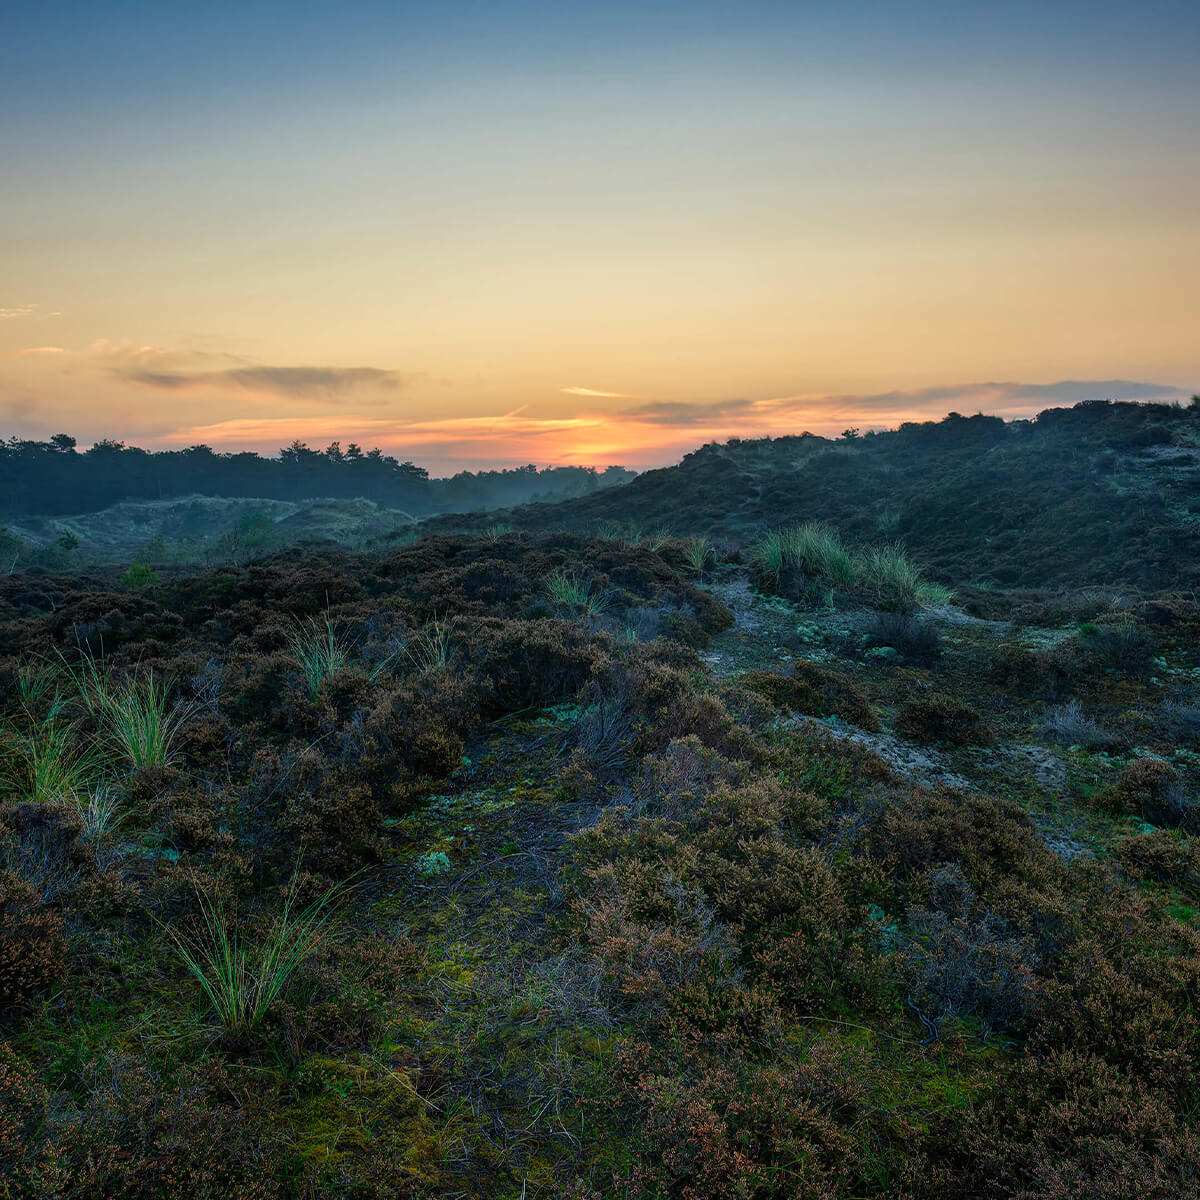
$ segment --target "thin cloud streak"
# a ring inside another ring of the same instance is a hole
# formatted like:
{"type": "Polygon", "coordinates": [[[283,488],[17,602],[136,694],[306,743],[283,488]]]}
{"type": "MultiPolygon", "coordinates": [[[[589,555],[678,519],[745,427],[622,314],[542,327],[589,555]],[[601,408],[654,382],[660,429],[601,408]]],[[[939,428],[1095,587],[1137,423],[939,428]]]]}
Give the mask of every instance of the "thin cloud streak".
{"type": "Polygon", "coordinates": [[[331,367],[264,366],[233,368],[219,371],[173,372],[133,368],[119,368],[118,375],[131,382],[153,388],[172,391],[233,388],[296,398],[333,400],[348,392],[370,387],[390,390],[403,386],[408,378],[399,372],[370,367],[335,368],[331,367]]]}
{"type": "Polygon", "coordinates": [[[642,398],[639,394],[597,390],[578,386],[562,387],[561,392],[565,394],[597,398],[632,399],[642,398]]]}

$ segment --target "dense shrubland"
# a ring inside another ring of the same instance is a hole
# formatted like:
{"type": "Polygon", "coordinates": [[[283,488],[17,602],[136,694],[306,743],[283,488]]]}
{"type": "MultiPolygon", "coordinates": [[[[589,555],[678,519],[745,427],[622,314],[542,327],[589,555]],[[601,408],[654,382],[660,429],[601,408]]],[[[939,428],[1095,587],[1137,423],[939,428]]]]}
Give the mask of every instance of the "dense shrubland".
{"type": "MultiPolygon", "coordinates": [[[[374,554],[291,551],[130,587],[108,572],[0,576],[0,1193],[17,1197],[617,1197],[656,1200],[1198,1195],[1195,1079],[1200,1068],[1200,864],[1192,815],[1200,772],[1196,709],[1198,607],[1191,597],[964,591],[986,619],[952,614],[902,556],[813,527],[785,542],[798,586],[755,597],[744,568],[700,539],[505,532],[434,536],[374,554]],[[812,580],[837,594],[812,606],[812,580]]],[[[761,552],[748,567],[768,585],[761,552]]]]}
{"type": "MultiPolygon", "coordinates": [[[[996,417],[951,415],[939,422],[906,423],[898,429],[834,441],[808,434],[706,445],[675,466],[645,473],[626,486],[558,504],[533,504],[506,514],[502,520],[516,528],[605,531],[615,524],[704,536],[719,545],[747,545],[776,531],[818,521],[836,530],[847,544],[866,547],[901,543],[929,578],[958,590],[975,583],[1001,588],[1130,584],[1145,588],[1196,588],[1200,579],[1200,406],[1096,402],[1044,411],[1031,421],[1005,422],[996,417]]],[[[439,517],[437,527],[482,528],[489,518],[439,517]]]]}

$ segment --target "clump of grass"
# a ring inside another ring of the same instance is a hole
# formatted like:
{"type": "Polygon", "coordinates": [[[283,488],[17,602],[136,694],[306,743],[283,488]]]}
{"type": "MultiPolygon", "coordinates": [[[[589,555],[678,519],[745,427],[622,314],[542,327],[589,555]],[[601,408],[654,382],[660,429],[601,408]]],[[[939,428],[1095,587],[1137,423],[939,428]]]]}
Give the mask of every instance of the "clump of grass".
{"type": "Polygon", "coordinates": [[[45,662],[24,662],[18,667],[16,679],[17,696],[23,707],[27,709],[34,707],[44,700],[52,696],[56,689],[57,683],[55,672],[47,668],[45,662]]]}
{"type": "Polygon", "coordinates": [[[322,941],[326,927],[336,910],[345,885],[336,885],[302,910],[295,911],[296,875],[293,876],[282,910],[262,937],[250,942],[241,935],[236,917],[228,914],[220,903],[198,896],[203,926],[191,937],[168,929],[178,958],[201,987],[227,1033],[238,1038],[249,1034],[261,1023],[298,968],[312,955],[322,941]]]}
{"type": "Polygon", "coordinates": [[[937,607],[951,604],[954,599],[954,590],[946,585],[921,578],[918,583],[916,593],[918,602],[924,607],[937,607]]]}
{"type": "Polygon", "coordinates": [[[923,582],[919,572],[902,546],[894,543],[865,550],[859,558],[862,585],[881,606],[902,611],[911,611],[919,606],[919,590],[923,582]]]}
{"type": "Polygon", "coordinates": [[[112,745],[135,770],[166,766],[172,761],[172,741],[191,713],[190,705],[171,704],[168,686],[150,674],[140,674],[126,679],[106,691],[103,700],[103,726],[112,745]]]}
{"type": "Polygon", "coordinates": [[[80,656],[78,662],[73,664],[60,651],[58,655],[60,663],[73,684],[81,702],[88,713],[97,719],[102,717],[109,689],[107,664],[87,646],[79,644],[80,656]]]}
{"type": "Polygon", "coordinates": [[[880,608],[910,612],[921,606],[948,603],[952,597],[950,589],[924,579],[902,545],[896,543],[856,550],[847,547],[836,530],[822,523],[809,522],[799,526],[766,534],[753,549],[752,558],[760,574],[777,585],[787,572],[795,572],[818,585],[846,593],[858,592],[880,608]]]}
{"type": "Polygon", "coordinates": [[[776,580],[788,570],[795,570],[841,590],[851,590],[859,580],[853,557],[835,530],[821,523],[809,522],[789,529],[774,531],[764,536],[753,550],[754,561],[764,575],[776,580]]]}
{"type": "Polygon", "coordinates": [[[513,532],[514,528],[511,524],[498,522],[488,527],[484,532],[484,537],[491,541],[497,541],[502,537],[513,532]]]}
{"type": "Polygon", "coordinates": [[[608,609],[608,597],[594,590],[592,585],[575,572],[558,569],[547,576],[545,583],[546,594],[554,605],[580,616],[598,617],[608,609]]]}
{"type": "Polygon", "coordinates": [[[672,538],[671,532],[666,529],[661,528],[641,534],[635,534],[632,539],[632,543],[649,549],[654,552],[660,551],[672,538]]]}
{"type": "Polygon", "coordinates": [[[702,578],[704,569],[713,553],[712,543],[706,537],[695,537],[687,540],[684,545],[683,550],[684,559],[692,573],[698,578],[702,578]]]}
{"type": "Polygon", "coordinates": [[[115,791],[101,784],[85,797],[77,798],[75,803],[81,819],[83,839],[90,844],[98,867],[103,870],[110,858],[108,844],[112,835],[125,819],[125,815],[115,791]]]}
{"type": "Polygon", "coordinates": [[[296,618],[289,636],[289,650],[301,669],[311,697],[315,700],[323,683],[346,668],[350,660],[351,647],[347,639],[339,633],[327,614],[323,619],[312,617],[302,619],[296,618]]]}
{"type": "Polygon", "coordinates": [[[20,800],[36,803],[73,800],[85,791],[95,766],[95,754],[83,743],[77,723],[61,720],[61,705],[54,704],[47,719],[28,732],[14,732],[8,743],[0,771],[0,784],[6,793],[20,800]]]}
{"type": "Polygon", "coordinates": [[[835,530],[820,523],[808,522],[787,532],[789,557],[792,563],[807,574],[814,576],[841,590],[852,590],[858,579],[858,571],[853,557],[835,530]]]}
{"type": "Polygon", "coordinates": [[[451,656],[449,628],[435,619],[422,630],[417,633],[403,648],[403,652],[413,670],[419,673],[432,672],[445,672],[449,667],[451,656]]]}

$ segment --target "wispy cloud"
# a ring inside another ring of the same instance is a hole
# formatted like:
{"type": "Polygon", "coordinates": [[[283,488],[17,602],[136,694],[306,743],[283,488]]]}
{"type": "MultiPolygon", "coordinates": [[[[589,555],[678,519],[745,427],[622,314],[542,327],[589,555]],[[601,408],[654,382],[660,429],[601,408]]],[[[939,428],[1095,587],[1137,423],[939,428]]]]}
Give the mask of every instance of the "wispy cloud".
{"type": "Polygon", "coordinates": [[[162,390],[184,390],[241,388],[245,390],[295,398],[334,400],[365,387],[394,389],[403,385],[407,378],[399,372],[371,367],[309,367],[260,365],[213,371],[165,371],[134,367],[121,368],[118,373],[127,381],[162,390]]]}
{"type": "Polygon", "coordinates": [[[0,320],[13,320],[33,315],[37,307],[36,305],[21,305],[10,307],[0,307],[0,320]]]}
{"type": "Polygon", "coordinates": [[[68,355],[71,352],[63,347],[48,345],[25,348],[8,352],[6,356],[13,357],[68,355]]]}
{"type": "Polygon", "coordinates": [[[705,403],[656,402],[623,410],[621,418],[649,424],[684,427],[719,425],[739,426],[751,434],[787,431],[788,423],[812,420],[814,432],[851,419],[874,424],[937,418],[954,408],[988,412],[1005,416],[1025,416],[1047,407],[1074,404],[1087,399],[1139,400],[1166,399],[1183,396],[1186,390],[1173,385],[1113,379],[1093,381],[1064,381],[1048,384],[1028,384],[1017,382],[981,382],[872,393],[806,393],[762,399],[737,398],[705,403]]]}
{"type": "Polygon", "coordinates": [[[569,386],[560,389],[562,393],[572,395],[599,398],[630,399],[641,398],[639,394],[597,390],[579,386],[569,386]]]}

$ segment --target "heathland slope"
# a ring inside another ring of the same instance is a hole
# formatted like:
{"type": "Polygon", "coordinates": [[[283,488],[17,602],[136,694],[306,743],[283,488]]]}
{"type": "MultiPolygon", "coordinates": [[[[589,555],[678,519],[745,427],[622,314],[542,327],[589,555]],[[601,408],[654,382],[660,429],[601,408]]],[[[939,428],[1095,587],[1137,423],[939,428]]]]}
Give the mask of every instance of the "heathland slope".
{"type": "Polygon", "coordinates": [[[433,527],[482,529],[494,522],[529,530],[561,528],[610,532],[629,523],[727,542],[747,542],[774,528],[810,520],[826,521],[856,541],[901,541],[933,576],[950,583],[1034,587],[1124,583],[1140,587],[1190,589],[1200,585],[1200,407],[1097,402],[1043,412],[1033,421],[1002,422],[999,418],[950,416],[938,423],[907,424],[895,431],[830,440],[809,435],[707,445],[676,466],[649,472],[618,488],[558,504],[534,504],[484,518],[437,518],[433,527]]]}
{"type": "Polygon", "coordinates": [[[819,529],[783,542],[778,570],[760,552],[752,570],[698,540],[639,545],[566,533],[433,536],[387,552],[287,551],[254,562],[117,582],[116,570],[0,576],[0,1195],[28,1200],[404,1200],[729,1200],[974,1200],[978,1197],[1197,1198],[1200,945],[1200,607],[1193,598],[1102,590],[990,596],[1002,619],[972,617],[904,565],[819,529]]]}

